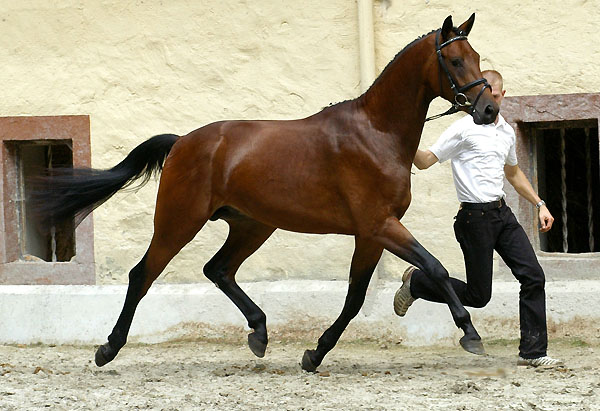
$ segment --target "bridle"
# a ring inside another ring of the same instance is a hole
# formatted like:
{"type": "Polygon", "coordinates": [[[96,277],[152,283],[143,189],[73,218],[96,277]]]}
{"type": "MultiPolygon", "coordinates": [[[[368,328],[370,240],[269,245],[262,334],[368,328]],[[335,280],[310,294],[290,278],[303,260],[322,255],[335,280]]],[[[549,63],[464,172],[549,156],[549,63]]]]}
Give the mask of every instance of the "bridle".
{"type": "Polygon", "coordinates": [[[455,101],[450,109],[443,113],[426,118],[426,121],[437,119],[443,116],[455,113],[464,107],[470,107],[468,111],[470,115],[472,114],[478,101],[484,92],[486,88],[492,89],[490,85],[485,78],[478,79],[460,87],[458,87],[443,58],[441,51],[443,48],[456,41],[463,40],[467,40],[467,33],[460,29],[454,28],[454,30],[458,35],[455,37],[440,44],[439,41],[441,30],[440,28],[436,33],[435,43],[437,56],[439,64],[442,69],[439,73],[440,81],[440,89],[442,86],[442,70],[446,74],[451,88],[454,94],[455,101]],[[468,90],[480,84],[483,85],[474,102],[472,104],[469,99],[464,93],[468,90]]]}

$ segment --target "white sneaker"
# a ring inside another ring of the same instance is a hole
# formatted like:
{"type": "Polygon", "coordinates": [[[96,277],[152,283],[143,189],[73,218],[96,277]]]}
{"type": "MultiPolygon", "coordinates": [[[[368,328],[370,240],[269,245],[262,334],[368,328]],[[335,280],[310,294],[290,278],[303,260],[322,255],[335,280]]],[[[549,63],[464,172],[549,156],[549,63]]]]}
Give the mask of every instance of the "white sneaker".
{"type": "Polygon", "coordinates": [[[410,282],[412,274],[417,268],[413,266],[409,266],[403,274],[402,278],[403,284],[397,291],[394,298],[394,310],[397,315],[403,317],[406,313],[408,309],[415,300],[412,296],[410,292],[410,282]]]}
{"type": "Polygon", "coordinates": [[[526,359],[519,356],[517,363],[517,365],[521,366],[544,367],[564,367],[563,361],[549,357],[550,356],[544,356],[532,359],[526,359]]]}

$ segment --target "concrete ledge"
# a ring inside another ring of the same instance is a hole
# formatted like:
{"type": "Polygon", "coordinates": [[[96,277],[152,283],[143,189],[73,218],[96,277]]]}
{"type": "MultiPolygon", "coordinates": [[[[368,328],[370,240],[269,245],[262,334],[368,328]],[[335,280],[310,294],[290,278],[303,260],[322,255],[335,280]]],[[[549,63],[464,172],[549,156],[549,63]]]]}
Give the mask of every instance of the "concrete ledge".
{"type": "MultiPolygon", "coordinates": [[[[105,342],[121,310],[127,286],[48,286],[0,286],[0,343],[98,344],[105,342]]],[[[210,284],[161,285],[157,283],[140,303],[131,329],[129,341],[158,342],[187,337],[218,338],[241,332],[246,322],[239,311],[220,291],[210,284]]],[[[346,295],[347,283],[338,281],[280,281],[247,283],[240,285],[266,313],[271,335],[281,334],[312,338],[321,334],[339,315],[346,295]]],[[[370,288],[363,308],[342,338],[367,338],[402,341],[408,345],[424,345],[449,341],[456,343],[461,334],[453,324],[448,308],[444,305],[417,300],[405,318],[396,317],[392,308],[393,295],[401,283],[380,281],[370,288]]],[[[547,307],[550,335],[600,339],[600,306],[597,302],[600,295],[600,281],[547,282],[547,307]]],[[[470,309],[474,322],[483,338],[518,338],[518,282],[495,282],[493,299],[484,309],[470,309]]]]}

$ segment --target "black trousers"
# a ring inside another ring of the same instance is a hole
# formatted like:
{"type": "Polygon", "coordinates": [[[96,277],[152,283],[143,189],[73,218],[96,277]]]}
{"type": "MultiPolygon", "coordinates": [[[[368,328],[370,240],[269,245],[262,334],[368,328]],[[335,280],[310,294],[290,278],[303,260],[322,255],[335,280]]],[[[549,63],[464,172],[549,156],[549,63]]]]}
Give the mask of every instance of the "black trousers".
{"type": "MultiPolygon", "coordinates": [[[[454,229],[456,238],[460,245],[464,256],[466,271],[466,283],[451,277],[452,285],[463,305],[478,308],[484,307],[491,299],[492,291],[493,251],[496,250],[520,283],[519,304],[520,328],[521,336],[519,350],[521,358],[536,358],[547,354],[547,335],[545,297],[545,276],[526,234],[509,207],[502,200],[502,206],[487,210],[462,208],[455,218],[454,229]]],[[[445,303],[429,276],[417,269],[411,277],[411,294],[416,298],[445,303]]]]}

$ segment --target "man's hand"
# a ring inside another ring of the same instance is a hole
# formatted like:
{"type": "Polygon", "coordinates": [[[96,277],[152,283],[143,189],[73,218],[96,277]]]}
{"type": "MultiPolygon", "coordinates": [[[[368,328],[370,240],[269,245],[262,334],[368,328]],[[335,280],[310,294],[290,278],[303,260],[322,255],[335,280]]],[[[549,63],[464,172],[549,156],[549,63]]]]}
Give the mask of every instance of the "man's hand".
{"type": "MultiPolygon", "coordinates": [[[[536,194],[531,184],[524,174],[520,169],[518,165],[511,166],[505,164],[504,169],[505,175],[510,184],[514,187],[517,192],[532,204],[538,204],[541,200],[536,194]]],[[[544,203],[539,209],[540,232],[546,232],[550,230],[555,220],[544,203]]]]}
{"type": "Polygon", "coordinates": [[[553,224],[554,220],[554,219],[550,212],[546,206],[547,205],[542,205],[539,210],[540,232],[546,232],[550,230],[553,224]]]}

